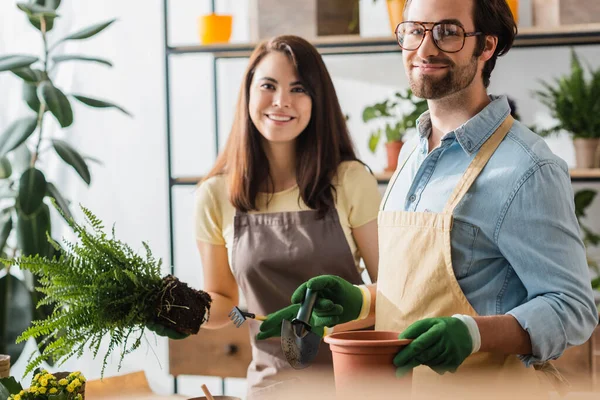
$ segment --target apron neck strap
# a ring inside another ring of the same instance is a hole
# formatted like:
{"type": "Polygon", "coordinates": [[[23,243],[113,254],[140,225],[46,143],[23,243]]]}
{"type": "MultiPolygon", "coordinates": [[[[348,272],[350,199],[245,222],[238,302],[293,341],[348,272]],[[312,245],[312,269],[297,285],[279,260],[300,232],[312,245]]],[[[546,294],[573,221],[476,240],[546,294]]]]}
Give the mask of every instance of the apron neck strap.
{"type": "Polygon", "coordinates": [[[514,120],[512,116],[508,115],[507,117],[487,141],[481,147],[475,157],[470,164],[445,205],[443,213],[451,215],[456,207],[462,199],[481,172],[509,131],[513,124],[514,120]]]}

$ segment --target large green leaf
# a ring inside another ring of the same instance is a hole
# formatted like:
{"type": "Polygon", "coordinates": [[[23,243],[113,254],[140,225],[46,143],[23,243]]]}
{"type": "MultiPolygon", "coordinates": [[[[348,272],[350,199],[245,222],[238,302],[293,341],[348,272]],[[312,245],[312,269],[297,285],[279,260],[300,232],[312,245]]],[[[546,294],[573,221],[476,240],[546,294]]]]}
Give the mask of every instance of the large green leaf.
{"type": "Polygon", "coordinates": [[[112,20],[94,25],[81,30],[74,33],[60,40],[60,42],[71,40],[80,40],[89,38],[99,33],[116,21],[116,19],[112,19],[112,20]]]}
{"type": "Polygon", "coordinates": [[[21,212],[27,214],[32,214],[37,210],[38,210],[42,203],[47,190],[47,183],[44,174],[39,170],[35,168],[30,168],[22,174],[19,183],[19,192],[17,200],[18,205],[21,212]]]}
{"type": "Polygon", "coordinates": [[[53,57],[54,64],[56,64],[68,61],[78,61],[93,62],[103,64],[107,66],[112,67],[112,63],[110,61],[103,59],[78,55],[61,55],[53,57]]]}
{"type": "Polygon", "coordinates": [[[35,130],[37,125],[37,117],[25,117],[16,121],[7,128],[0,138],[0,157],[4,156],[27,140],[35,130]]]}
{"type": "Polygon", "coordinates": [[[17,206],[17,243],[19,248],[24,256],[34,255],[38,254],[42,256],[48,256],[51,252],[51,246],[47,239],[47,232],[50,232],[51,226],[49,207],[45,203],[35,212],[29,215],[22,213],[17,206]]]}
{"type": "Polygon", "coordinates": [[[37,29],[41,31],[42,29],[42,25],[41,20],[44,19],[45,23],[45,31],[48,32],[52,30],[54,22],[54,19],[58,17],[58,15],[55,8],[45,6],[39,3],[19,3],[17,6],[26,13],[31,24],[37,29]]]}
{"type": "Polygon", "coordinates": [[[22,97],[24,101],[25,101],[29,108],[37,113],[39,113],[41,105],[37,95],[37,88],[34,84],[24,81],[22,87],[22,97]]]}
{"type": "Polygon", "coordinates": [[[12,377],[4,378],[0,378],[0,400],[4,400],[8,398],[12,394],[18,394],[23,388],[20,383],[17,382],[15,378],[11,376],[12,377]]]}
{"type": "Polygon", "coordinates": [[[128,111],[123,108],[119,106],[109,102],[88,97],[80,95],[73,95],[76,99],[85,104],[91,107],[98,108],[115,108],[119,110],[129,116],[132,116],[128,111]]]}
{"type": "Polygon", "coordinates": [[[0,253],[3,251],[9,236],[13,228],[12,212],[13,208],[9,207],[9,208],[5,209],[0,212],[0,253]]]}
{"type": "Polygon", "coordinates": [[[47,182],[47,195],[55,199],[57,205],[65,216],[68,218],[72,218],[72,215],[70,211],[68,202],[62,195],[56,186],[52,182],[47,182]]]}
{"type": "Polygon", "coordinates": [[[44,81],[38,86],[37,91],[38,98],[43,102],[58,121],[63,128],[71,125],[73,121],[73,112],[69,101],[65,95],[49,81],[44,81]]]}
{"type": "Polygon", "coordinates": [[[9,177],[12,173],[12,167],[10,163],[10,162],[6,156],[0,158],[0,179],[5,179],[9,177]]]}
{"type": "Polygon", "coordinates": [[[26,343],[24,341],[18,344],[14,343],[19,335],[30,326],[32,319],[32,304],[30,292],[22,281],[10,274],[8,274],[0,278],[0,353],[7,354],[11,356],[11,363],[16,363],[20,356],[26,343]]]}
{"type": "Polygon", "coordinates": [[[597,193],[595,190],[581,190],[576,192],[574,197],[575,211],[577,217],[585,217],[585,209],[591,204],[595,197],[597,193]]]}
{"type": "Polygon", "coordinates": [[[35,0],[35,4],[36,4],[43,7],[49,8],[54,10],[58,9],[61,3],[61,0],[35,0]]]}
{"type": "Polygon", "coordinates": [[[38,61],[38,57],[25,55],[9,55],[0,57],[0,72],[9,70],[13,70],[25,67],[29,67],[32,64],[38,61]]]}
{"type": "Polygon", "coordinates": [[[42,80],[44,76],[43,71],[34,68],[26,67],[11,70],[13,73],[25,81],[32,83],[35,83],[42,80]]]}
{"type": "Polygon", "coordinates": [[[81,155],[72,147],[66,142],[58,139],[53,139],[52,142],[54,148],[59,156],[68,164],[72,166],[75,170],[88,185],[90,184],[91,180],[89,169],[85,161],[81,155]]]}

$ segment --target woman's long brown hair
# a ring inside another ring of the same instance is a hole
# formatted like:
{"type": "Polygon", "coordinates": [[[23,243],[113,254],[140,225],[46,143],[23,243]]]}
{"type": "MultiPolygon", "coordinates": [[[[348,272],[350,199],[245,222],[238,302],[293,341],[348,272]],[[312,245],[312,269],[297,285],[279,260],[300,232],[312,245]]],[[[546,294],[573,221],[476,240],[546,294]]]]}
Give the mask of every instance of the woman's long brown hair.
{"type": "Polygon", "coordinates": [[[256,199],[261,187],[273,188],[269,167],[269,163],[261,144],[261,135],[251,121],[248,110],[250,86],[257,66],[266,55],[272,52],[280,52],[286,55],[294,65],[301,81],[312,100],[312,109],[311,118],[306,128],[296,139],[296,178],[301,198],[308,207],[319,211],[319,215],[323,216],[335,206],[333,178],[341,161],[357,160],[343,114],[332,81],[321,56],[312,44],[297,36],[286,35],[273,38],[258,45],[250,57],[238,98],[234,122],[224,150],[218,157],[215,164],[205,179],[218,175],[226,174],[228,178],[229,199],[236,209],[245,212],[257,210],[256,199]]]}

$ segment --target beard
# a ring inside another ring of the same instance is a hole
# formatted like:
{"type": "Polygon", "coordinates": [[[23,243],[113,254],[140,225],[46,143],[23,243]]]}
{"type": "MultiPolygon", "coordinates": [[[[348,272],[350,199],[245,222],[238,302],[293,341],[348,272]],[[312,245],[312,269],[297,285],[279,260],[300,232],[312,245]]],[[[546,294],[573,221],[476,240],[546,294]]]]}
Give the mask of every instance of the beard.
{"type": "Polygon", "coordinates": [[[461,91],[470,85],[473,81],[477,72],[477,57],[473,56],[467,64],[458,66],[448,59],[430,59],[426,61],[432,63],[448,65],[447,71],[443,76],[417,75],[409,74],[409,83],[414,95],[420,98],[433,100],[440,99],[461,91]]]}

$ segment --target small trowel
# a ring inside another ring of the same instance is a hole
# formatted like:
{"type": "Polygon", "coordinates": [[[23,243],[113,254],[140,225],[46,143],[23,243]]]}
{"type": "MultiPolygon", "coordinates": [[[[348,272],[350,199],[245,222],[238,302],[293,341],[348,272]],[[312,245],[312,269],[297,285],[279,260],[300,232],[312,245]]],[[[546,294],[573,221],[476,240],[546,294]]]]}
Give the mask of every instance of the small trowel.
{"type": "Polygon", "coordinates": [[[287,320],[282,320],[281,339],[281,344],[283,352],[289,364],[295,369],[302,369],[308,367],[316,357],[322,337],[313,332],[309,322],[316,299],[317,293],[307,289],[305,297],[296,317],[291,322],[287,320]]]}

